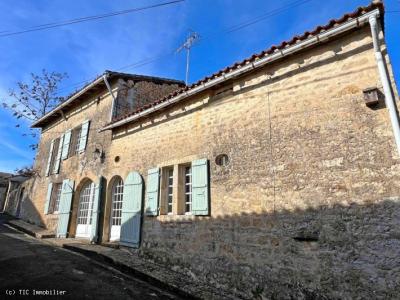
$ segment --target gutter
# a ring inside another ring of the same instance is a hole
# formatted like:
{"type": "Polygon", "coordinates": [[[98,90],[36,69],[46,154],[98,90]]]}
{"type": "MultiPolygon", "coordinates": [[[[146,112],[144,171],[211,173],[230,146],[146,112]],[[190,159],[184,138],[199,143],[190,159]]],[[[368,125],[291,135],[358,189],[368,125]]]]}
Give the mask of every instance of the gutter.
{"type": "Polygon", "coordinates": [[[385,98],[385,103],[387,108],[388,108],[393,131],[394,136],[397,147],[397,150],[400,156],[400,128],[399,123],[396,106],[390,81],[387,70],[380,47],[378,34],[379,35],[377,18],[375,14],[369,17],[369,18],[375,54],[376,60],[378,67],[380,77],[384,92],[385,98]]]}
{"type": "Polygon", "coordinates": [[[102,77],[103,77],[104,82],[109,92],[112,97],[113,100],[112,103],[110,115],[110,121],[111,121],[114,114],[116,98],[108,81],[109,73],[105,73],[102,77]]]}
{"type": "MultiPolygon", "coordinates": [[[[201,92],[222,82],[231,79],[236,78],[245,73],[262,67],[272,62],[307,48],[321,43],[329,39],[334,36],[338,35],[351,29],[360,27],[365,24],[369,23],[370,17],[374,17],[376,19],[380,14],[379,8],[374,10],[352,20],[337,26],[296,44],[280,50],[277,50],[273,53],[263,58],[248,64],[237,69],[198,86],[157,105],[153,107],[104,127],[99,130],[99,132],[112,129],[126,124],[180,101],[185,98],[201,92]]],[[[400,141],[400,134],[399,136],[399,143],[400,141]]]]}

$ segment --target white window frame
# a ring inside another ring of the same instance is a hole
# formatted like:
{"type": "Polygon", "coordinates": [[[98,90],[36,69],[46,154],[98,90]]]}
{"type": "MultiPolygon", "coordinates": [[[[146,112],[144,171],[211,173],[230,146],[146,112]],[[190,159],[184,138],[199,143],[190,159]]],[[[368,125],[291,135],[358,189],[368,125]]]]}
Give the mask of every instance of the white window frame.
{"type": "Polygon", "coordinates": [[[59,207],[61,199],[62,189],[62,183],[55,183],[53,187],[54,191],[53,192],[54,194],[52,198],[52,211],[53,214],[58,214],[59,212],[59,207]]]}
{"type": "Polygon", "coordinates": [[[173,215],[173,206],[174,200],[173,196],[174,184],[174,170],[173,168],[169,168],[168,170],[167,168],[167,174],[166,178],[167,182],[166,196],[167,214],[168,215],[173,215]],[[171,207],[171,212],[169,212],[169,208],[171,207]],[[171,179],[171,183],[170,185],[170,181],[171,179]]]}
{"type": "Polygon", "coordinates": [[[112,196],[110,225],[113,226],[121,226],[122,222],[122,208],[123,198],[124,186],[124,182],[122,178],[118,178],[114,183],[112,189],[112,196]],[[115,212],[117,212],[117,216],[113,216],[115,212]],[[114,221],[118,221],[115,223],[120,223],[118,224],[114,224],[114,221]],[[115,205],[119,205],[116,208],[115,205]]]}
{"type": "Polygon", "coordinates": [[[80,127],[76,127],[79,128],[79,132],[78,130],[77,132],[74,143],[75,143],[74,147],[76,148],[74,150],[73,148],[74,154],[74,155],[78,155],[79,153],[80,139],[82,132],[82,125],[78,126],[80,127]]]}
{"type": "Polygon", "coordinates": [[[185,205],[184,207],[185,211],[185,215],[192,215],[192,170],[191,166],[185,166],[184,175],[184,201],[185,205]],[[191,210],[187,211],[187,205],[189,205],[190,209],[191,210]],[[188,186],[189,186],[189,190],[187,193],[186,188],[188,186]],[[190,170],[188,174],[187,172],[188,168],[190,170]],[[187,197],[189,197],[189,201],[187,201],[187,197]],[[187,179],[189,176],[189,182],[187,179]]]}

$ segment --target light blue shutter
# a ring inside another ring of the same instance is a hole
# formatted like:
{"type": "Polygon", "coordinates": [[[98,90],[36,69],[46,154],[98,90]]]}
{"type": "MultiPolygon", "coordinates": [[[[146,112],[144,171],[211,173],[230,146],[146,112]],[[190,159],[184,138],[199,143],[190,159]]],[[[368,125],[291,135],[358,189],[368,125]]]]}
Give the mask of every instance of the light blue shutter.
{"type": "Polygon", "coordinates": [[[153,216],[157,216],[159,211],[159,204],[158,206],[159,200],[159,168],[156,168],[148,170],[147,185],[146,189],[147,191],[147,195],[146,210],[145,208],[146,215],[153,216]]]}
{"type": "Polygon", "coordinates": [[[85,151],[87,142],[90,121],[85,121],[82,125],[81,129],[81,133],[79,143],[79,151],[80,153],[85,151]]]}
{"type": "Polygon", "coordinates": [[[143,183],[142,178],[139,173],[131,171],[124,182],[124,190],[122,208],[122,219],[120,240],[120,244],[131,247],[139,247],[140,242],[141,222],[143,183]]]}
{"type": "Polygon", "coordinates": [[[69,149],[71,137],[71,130],[67,130],[64,135],[64,139],[62,151],[62,159],[64,160],[68,158],[69,149]]]}
{"type": "Polygon", "coordinates": [[[46,176],[49,176],[50,172],[50,168],[52,159],[54,144],[54,138],[51,142],[50,147],[48,159],[47,164],[46,172],[46,176]]]}
{"type": "Polygon", "coordinates": [[[59,208],[58,221],[56,237],[58,237],[65,238],[67,234],[70,215],[72,199],[74,187],[74,181],[72,180],[66,179],[63,181],[61,199],[60,198],[59,208]]]}
{"type": "Polygon", "coordinates": [[[103,177],[100,177],[97,183],[95,184],[94,199],[92,214],[92,221],[91,228],[90,241],[93,242],[97,242],[98,238],[98,229],[99,217],[101,205],[101,201],[103,182],[103,177]]]}
{"type": "Polygon", "coordinates": [[[62,151],[63,147],[64,135],[62,135],[59,140],[59,145],[55,162],[53,170],[53,174],[58,174],[59,172],[61,159],[62,151]]]}
{"type": "Polygon", "coordinates": [[[192,162],[192,215],[209,215],[209,189],[208,182],[209,176],[208,167],[208,163],[207,159],[199,159],[201,160],[196,160],[192,162]]]}
{"type": "Polygon", "coordinates": [[[45,206],[44,210],[44,214],[48,214],[49,213],[49,209],[51,198],[52,193],[53,183],[49,183],[47,192],[45,206]]]}

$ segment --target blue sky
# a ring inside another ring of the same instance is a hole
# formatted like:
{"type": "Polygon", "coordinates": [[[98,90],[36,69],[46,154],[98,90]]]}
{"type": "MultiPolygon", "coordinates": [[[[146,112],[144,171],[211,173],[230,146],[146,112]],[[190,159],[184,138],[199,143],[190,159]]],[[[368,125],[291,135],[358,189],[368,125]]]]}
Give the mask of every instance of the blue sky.
{"type": "MultiPolygon", "coordinates": [[[[195,46],[192,51],[190,82],[195,81],[215,71],[300,33],[326,23],[332,18],[337,18],[361,5],[368,5],[370,0],[314,0],[243,29],[229,34],[221,34],[225,29],[257,17],[267,12],[293,2],[293,0],[272,1],[258,0],[187,0],[178,4],[91,22],[87,22],[59,28],[8,37],[0,37],[0,98],[4,99],[9,89],[14,87],[17,81],[29,80],[29,73],[39,73],[42,68],[52,71],[67,72],[70,77],[61,84],[60,93],[66,95],[76,89],[76,83],[93,78],[107,69],[115,70],[138,61],[172,52],[182,43],[190,30],[198,32],[204,39],[195,46]]],[[[45,23],[88,16],[164,2],[160,0],[145,1],[109,0],[66,1],[58,0],[1,0],[0,5],[0,18],[2,22],[0,30],[19,30],[45,23]]],[[[0,107],[0,171],[10,171],[32,163],[34,152],[28,146],[36,141],[22,136],[21,129],[15,127],[15,122],[10,113],[0,107]]],[[[185,57],[184,53],[170,55],[153,63],[137,68],[129,68],[122,71],[133,73],[184,79],[185,75],[185,57]]],[[[400,13],[388,13],[385,17],[387,43],[396,78],[400,77],[400,44],[398,40],[400,24],[400,13]]],[[[386,0],[385,5],[387,11],[400,10],[400,2],[396,0],[386,0]]]]}

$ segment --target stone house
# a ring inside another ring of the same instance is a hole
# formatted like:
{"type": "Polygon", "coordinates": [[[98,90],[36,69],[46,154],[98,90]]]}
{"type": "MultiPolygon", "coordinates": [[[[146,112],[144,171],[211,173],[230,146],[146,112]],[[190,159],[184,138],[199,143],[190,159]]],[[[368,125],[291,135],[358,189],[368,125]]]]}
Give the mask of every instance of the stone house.
{"type": "Polygon", "coordinates": [[[170,266],[174,271],[189,273],[195,278],[242,298],[328,297],[342,299],[376,297],[394,297],[400,289],[400,208],[398,123],[395,107],[398,97],[384,39],[383,4],[375,3],[339,18],[224,69],[189,86],[174,80],[111,72],[106,72],[33,124],[42,134],[36,157],[36,167],[41,173],[26,183],[29,199],[22,204],[21,216],[55,231],[58,237],[79,238],[103,244],[114,243],[133,248],[144,258],[170,266]]]}

